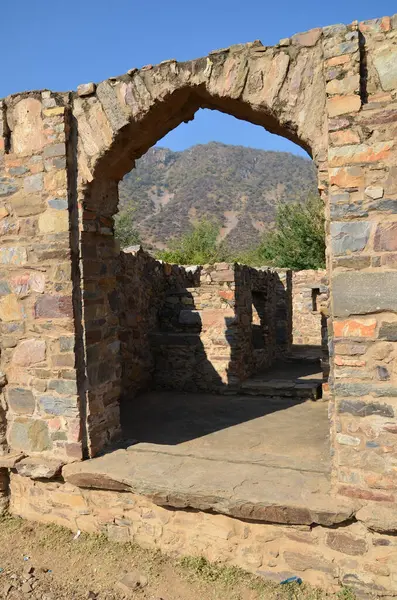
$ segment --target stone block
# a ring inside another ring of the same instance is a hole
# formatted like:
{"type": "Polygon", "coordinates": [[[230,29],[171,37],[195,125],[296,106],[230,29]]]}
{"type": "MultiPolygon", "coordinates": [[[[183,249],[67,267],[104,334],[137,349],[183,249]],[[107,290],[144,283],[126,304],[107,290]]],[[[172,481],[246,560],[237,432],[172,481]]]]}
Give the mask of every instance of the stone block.
{"type": "Polygon", "coordinates": [[[53,390],[60,394],[77,394],[77,386],[76,381],[72,380],[57,379],[48,381],[48,390],[53,390]]]}
{"type": "Polygon", "coordinates": [[[179,314],[179,322],[181,325],[194,326],[201,326],[201,314],[199,311],[189,310],[181,310],[179,314]]]}
{"type": "Polygon", "coordinates": [[[371,223],[364,221],[360,221],[351,223],[341,222],[332,222],[330,229],[332,240],[332,250],[335,255],[343,255],[364,250],[368,242],[371,229],[371,223]]]}
{"type": "Polygon", "coordinates": [[[26,367],[44,361],[46,356],[46,344],[44,340],[33,338],[34,339],[24,340],[19,344],[14,352],[12,359],[12,364],[26,367]]]}
{"type": "Polygon", "coordinates": [[[373,61],[375,67],[378,73],[383,90],[390,91],[397,89],[397,49],[389,44],[385,43],[374,50],[373,61]]]}
{"type": "Polygon", "coordinates": [[[78,408],[76,396],[56,396],[48,394],[39,396],[38,401],[39,407],[41,411],[47,414],[57,416],[78,416],[78,408]]]}
{"type": "Polygon", "coordinates": [[[285,551],[283,556],[287,564],[296,571],[302,572],[300,571],[313,570],[322,571],[327,573],[336,574],[336,566],[329,560],[320,555],[320,553],[312,553],[305,550],[301,552],[285,551]]]}
{"type": "Polygon", "coordinates": [[[352,415],[356,417],[369,417],[375,415],[389,419],[394,419],[394,408],[387,404],[382,404],[379,402],[367,402],[363,400],[341,400],[338,404],[338,413],[352,415]]]}
{"type": "Polygon", "coordinates": [[[44,295],[39,297],[35,305],[35,318],[59,318],[72,317],[73,313],[72,298],[69,296],[60,296],[44,295]]]}
{"type": "Polygon", "coordinates": [[[11,422],[9,430],[8,439],[10,447],[15,450],[21,450],[26,453],[37,452],[43,452],[52,449],[52,444],[49,435],[47,422],[43,420],[18,417],[11,422]]]}
{"type": "Polygon", "coordinates": [[[364,319],[360,320],[356,319],[349,319],[351,320],[334,321],[333,326],[333,330],[335,337],[360,338],[374,338],[377,324],[377,319],[364,319]]]}
{"type": "Polygon", "coordinates": [[[5,322],[9,322],[16,321],[22,319],[23,314],[22,311],[22,307],[17,296],[13,294],[9,294],[8,296],[3,297],[0,301],[0,319],[5,322]]]}
{"type": "Polygon", "coordinates": [[[69,215],[67,211],[52,210],[48,210],[41,214],[38,221],[39,229],[40,233],[60,233],[69,231],[69,215]]]}
{"type": "Polygon", "coordinates": [[[43,191],[43,173],[36,173],[38,174],[30,175],[25,177],[23,182],[24,188],[25,193],[35,193],[43,191]]]}
{"type": "Polygon", "coordinates": [[[7,179],[3,177],[0,177],[0,197],[5,197],[13,195],[18,190],[18,186],[16,184],[15,180],[11,179],[7,179]]]}
{"type": "Polygon", "coordinates": [[[19,246],[15,247],[0,248],[0,264],[7,264],[20,266],[27,263],[27,250],[23,247],[19,246]]]}
{"type": "Polygon", "coordinates": [[[68,203],[67,199],[57,198],[52,198],[48,200],[48,204],[50,208],[57,210],[67,210],[68,208],[68,203]]]}
{"type": "Polygon", "coordinates": [[[336,551],[353,556],[364,555],[367,551],[367,544],[365,539],[356,537],[350,534],[342,532],[329,532],[326,537],[326,544],[331,548],[336,551]]]}
{"type": "Polygon", "coordinates": [[[91,83],[82,84],[78,85],[77,90],[78,97],[79,96],[86,96],[95,93],[96,86],[94,83],[90,82],[91,83]]]}
{"type": "Polygon", "coordinates": [[[8,400],[8,405],[11,411],[17,414],[21,414],[30,415],[34,413],[35,407],[35,400],[32,391],[28,389],[18,387],[16,388],[8,388],[7,398],[8,400]]]}
{"type": "Polygon", "coordinates": [[[14,125],[12,137],[12,149],[15,154],[30,155],[41,150],[45,142],[45,138],[43,130],[43,123],[41,113],[41,103],[37,98],[25,98],[18,102],[14,108],[12,114],[14,125]]]}
{"type": "Polygon", "coordinates": [[[42,197],[38,194],[29,194],[22,192],[18,192],[10,199],[10,203],[14,212],[16,216],[21,217],[34,215],[38,214],[42,212],[44,207],[42,197]]]}
{"type": "Polygon", "coordinates": [[[383,224],[383,223],[378,225],[375,235],[374,246],[375,251],[386,251],[391,252],[397,250],[397,223],[383,224]]]}
{"type": "Polygon", "coordinates": [[[336,96],[332,97],[327,100],[327,104],[328,114],[330,118],[359,111],[361,107],[361,101],[360,96],[356,95],[350,95],[345,96],[336,96]]]}
{"type": "Polygon", "coordinates": [[[40,458],[29,457],[23,459],[16,464],[15,467],[19,475],[35,480],[36,479],[52,479],[60,474],[63,464],[61,461],[51,460],[40,458]]]}
{"type": "Polygon", "coordinates": [[[332,281],[333,297],[333,314],[337,317],[374,313],[382,311],[388,311],[397,312],[397,272],[386,272],[382,273],[374,272],[364,272],[347,272],[335,274],[332,281]]]}
{"type": "Polygon", "coordinates": [[[393,534],[397,533],[397,516],[394,504],[386,506],[368,505],[360,508],[356,514],[356,519],[364,523],[367,528],[382,533],[389,533],[393,534]]]}
{"type": "Polygon", "coordinates": [[[396,342],[397,340],[397,321],[395,322],[382,322],[380,326],[378,337],[380,339],[392,342],[396,342]]]}

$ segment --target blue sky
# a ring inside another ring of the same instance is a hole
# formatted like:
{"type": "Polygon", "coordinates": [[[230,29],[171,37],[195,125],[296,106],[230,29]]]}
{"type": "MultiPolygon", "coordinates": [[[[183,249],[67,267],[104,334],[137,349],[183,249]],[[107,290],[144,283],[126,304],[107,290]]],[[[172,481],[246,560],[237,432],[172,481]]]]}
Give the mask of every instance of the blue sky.
{"type": "MultiPolygon", "coordinates": [[[[194,2],[190,0],[73,0],[59,0],[2,0],[2,49],[0,97],[20,91],[45,88],[62,91],[76,88],[79,83],[101,80],[150,63],[154,64],[169,58],[184,60],[205,55],[212,50],[238,43],[260,39],[264,45],[272,45],[280,39],[315,27],[366,19],[392,14],[397,11],[397,4],[391,0],[333,0],[329,2],[309,0],[245,0],[202,0],[194,2]]],[[[162,144],[177,150],[212,140],[269,149],[304,152],[290,142],[270,134],[260,128],[213,111],[200,111],[193,122],[179,127],[163,139],[162,144]]]]}

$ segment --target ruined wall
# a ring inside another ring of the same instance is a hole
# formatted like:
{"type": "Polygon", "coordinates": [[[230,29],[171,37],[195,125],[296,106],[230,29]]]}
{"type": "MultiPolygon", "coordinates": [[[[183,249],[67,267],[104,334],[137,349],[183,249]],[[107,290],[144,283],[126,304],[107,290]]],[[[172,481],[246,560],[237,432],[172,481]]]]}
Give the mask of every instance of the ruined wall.
{"type": "Polygon", "coordinates": [[[270,366],[276,355],[276,306],[278,275],[272,270],[258,271],[245,266],[219,263],[198,269],[194,287],[169,289],[163,306],[159,312],[159,329],[151,335],[155,366],[155,382],[159,387],[193,391],[197,390],[221,392],[239,389],[239,383],[261,367],[270,366]]]}
{"type": "Polygon", "coordinates": [[[69,139],[69,110],[63,107],[69,104],[69,94],[60,95],[46,91],[15,96],[0,104],[0,309],[2,385],[7,382],[0,412],[1,445],[4,451],[5,410],[7,414],[7,442],[11,448],[30,454],[38,453],[56,455],[66,461],[82,458],[82,426],[80,418],[75,351],[75,330],[73,298],[74,291],[71,236],[73,227],[71,208],[70,185],[73,173],[66,168],[67,146],[69,139]]]}
{"type": "Polygon", "coordinates": [[[300,345],[314,345],[321,346],[325,342],[327,345],[328,340],[326,336],[326,331],[323,323],[324,319],[323,314],[327,315],[328,307],[329,289],[327,275],[325,270],[305,270],[294,272],[292,277],[293,327],[293,343],[300,345]]]}
{"type": "Polygon", "coordinates": [[[81,85],[76,93],[31,92],[10,97],[1,102],[0,151],[0,179],[1,351],[3,396],[0,435],[4,449],[4,411],[7,415],[7,439],[10,447],[32,453],[56,454],[66,460],[81,458],[83,452],[93,455],[120,434],[119,402],[122,386],[117,297],[119,250],[112,236],[118,200],[117,182],[144,152],[170,130],[192,117],[199,108],[217,109],[285,136],[310,151],[318,170],[320,191],[326,207],[327,261],[331,291],[331,315],[328,326],[331,336],[331,433],[333,449],[333,481],[335,493],[383,502],[395,502],[397,493],[396,456],[397,365],[396,176],[397,16],[348,25],[338,25],[295,35],[270,48],[256,42],[209,53],[207,57],[183,63],[167,61],[94,84],[81,85]]]}
{"type": "Polygon", "coordinates": [[[104,534],[116,542],[132,542],[178,556],[203,556],[212,561],[235,565],[277,582],[298,574],[307,583],[335,592],[341,584],[351,587],[360,597],[391,596],[395,594],[397,577],[397,547],[395,535],[382,532],[383,518],[376,507],[371,507],[372,518],[364,508],[356,514],[358,521],[333,527],[298,525],[284,525],[244,521],[224,515],[160,507],[144,497],[128,492],[80,489],[70,484],[36,481],[12,473],[11,480],[11,514],[46,523],[55,523],[72,529],[104,534]],[[365,522],[368,518],[375,531],[368,528],[365,522]]]}
{"type": "Polygon", "coordinates": [[[119,267],[117,276],[118,288],[119,333],[122,371],[122,388],[121,399],[132,400],[137,393],[152,386],[155,372],[155,356],[152,345],[153,334],[160,330],[160,316],[169,295],[173,293],[177,295],[194,285],[199,277],[199,271],[168,264],[157,260],[138,247],[123,250],[120,254],[119,267]]]}

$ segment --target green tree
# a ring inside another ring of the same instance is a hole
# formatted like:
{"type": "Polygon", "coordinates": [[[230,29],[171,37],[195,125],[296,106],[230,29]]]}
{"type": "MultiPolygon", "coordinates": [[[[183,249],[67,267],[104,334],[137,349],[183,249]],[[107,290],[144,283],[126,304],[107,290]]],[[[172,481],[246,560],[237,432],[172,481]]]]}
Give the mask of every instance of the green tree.
{"type": "Polygon", "coordinates": [[[133,219],[134,209],[130,207],[121,210],[119,214],[116,215],[115,220],[115,237],[119,240],[121,248],[125,248],[129,246],[139,244],[140,242],[140,238],[139,233],[134,226],[133,219]]]}
{"type": "Polygon", "coordinates": [[[279,204],[276,215],[276,230],[264,237],[257,251],[258,257],[262,264],[271,264],[279,267],[290,268],[296,270],[325,268],[325,245],[324,212],[323,202],[319,196],[313,194],[303,203],[297,202],[289,204],[279,204]]]}
{"type": "Polygon", "coordinates": [[[220,228],[217,223],[204,218],[195,223],[191,231],[178,238],[174,238],[169,245],[169,249],[156,252],[158,258],[167,262],[181,264],[210,264],[221,261],[226,260],[226,249],[217,241],[219,236],[220,228]]]}

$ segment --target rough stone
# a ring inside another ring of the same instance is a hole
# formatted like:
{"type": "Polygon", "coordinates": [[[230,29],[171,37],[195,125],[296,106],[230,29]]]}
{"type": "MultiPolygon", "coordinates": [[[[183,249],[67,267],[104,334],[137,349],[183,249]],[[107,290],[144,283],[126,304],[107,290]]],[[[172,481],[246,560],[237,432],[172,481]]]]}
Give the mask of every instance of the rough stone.
{"type": "Polygon", "coordinates": [[[373,59],[375,67],[378,73],[383,90],[393,90],[397,88],[397,49],[386,44],[375,50],[373,59]]]}
{"type": "Polygon", "coordinates": [[[19,344],[15,350],[12,358],[12,362],[16,365],[23,366],[28,366],[42,362],[46,356],[46,344],[44,340],[34,338],[27,340],[23,341],[19,344]]]}
{"type": "Polygon", "coordinates": [[[359,417],[365,417],[374,415],[378,415],[387,418],[394,418],[394,411],[393,407],[386,404],[382,404],[377,402],[373,402],[358,400],[343,400],[338,403],[338,413],[347,413],[359,417]]]}
{"type": "Polygon", "coordinates": [[[34,452],[41,452],[50,450],[52,446],[48,430],[48,426],[46,422],[42,420],[17,417],[11,423],[8,439],[11,449],[20,450],[27,453],[34,452]]]}
{"type": "Polygon", "coordinates": [[[29,457],[21,460],[16,463],[15,467],[19,475],[33,479],[52,479],[60,474],[63,463],[60,461],[51,460],[40,458],[29,457]]]}
{"type": "Polygon", "coordinates": [[[91,83],[82,84],[78,85],[77,89],[77,93],[79,97],[86,96],[91,95],[91,94],[95,93],[96,86],[94,83],[90,82],[91,83]]]}
{"type": "Polygon", "coordinates": [[[346,533],[340,532],[329,532],[326,538],[326,542],[329,547],[339,552],[353,556],[361,555],[365,554],[367,550],[367,546],[366,542],[364,538],[358,538],[346,533]]]}
{"type": "Polygon", "coordinates": [[[374,251],[397,251],[397,223],[392,223],[387,225],[379,224],[376,231],[374,243],[374,251]]]}
{"type": "Polygon", "coordinates": [[[18,388],[12,388],[8,390],[8,395],[7,393],[9,407],[14,413],[19,414],[33,414],[35,407],[35,400],[32,392],[30,389],[18,388]]]}
{"type": "Polygon", "coordinates": [[[376,272],[347,272],[334,275],[332,284],[333,286],[333,307],[334,315],[340,317],[357,314],[362,314],[375,313],[382,310],[387,311],[397,311],[397,298],[395,291],[397,284],[397,272],[378,273],[376,272]]]}
{"type": "Polygon", "coordinates": [[[367,244],[371,229],[371,225],[369,222],[362,221],[358,222],[350,223],[337,222],[331,223],[332,248],[335,255],[342,255],[363,250],[367,244]]]}
{"type": "Polygon", "coordinates": [[[395,322],[382,322],[379,329],[379,333],[378,335],[379,339],[388,340],[386,341],[395,342],[397,341],[397,321],[395,322]]]}
{"type": "Polygon", "coordinates": [[[42,295],[37,301],[35,307],[35,314],[36,318],[64,318],[73,316],[72,300],[70,296],[62,296],[42,295]]]}

